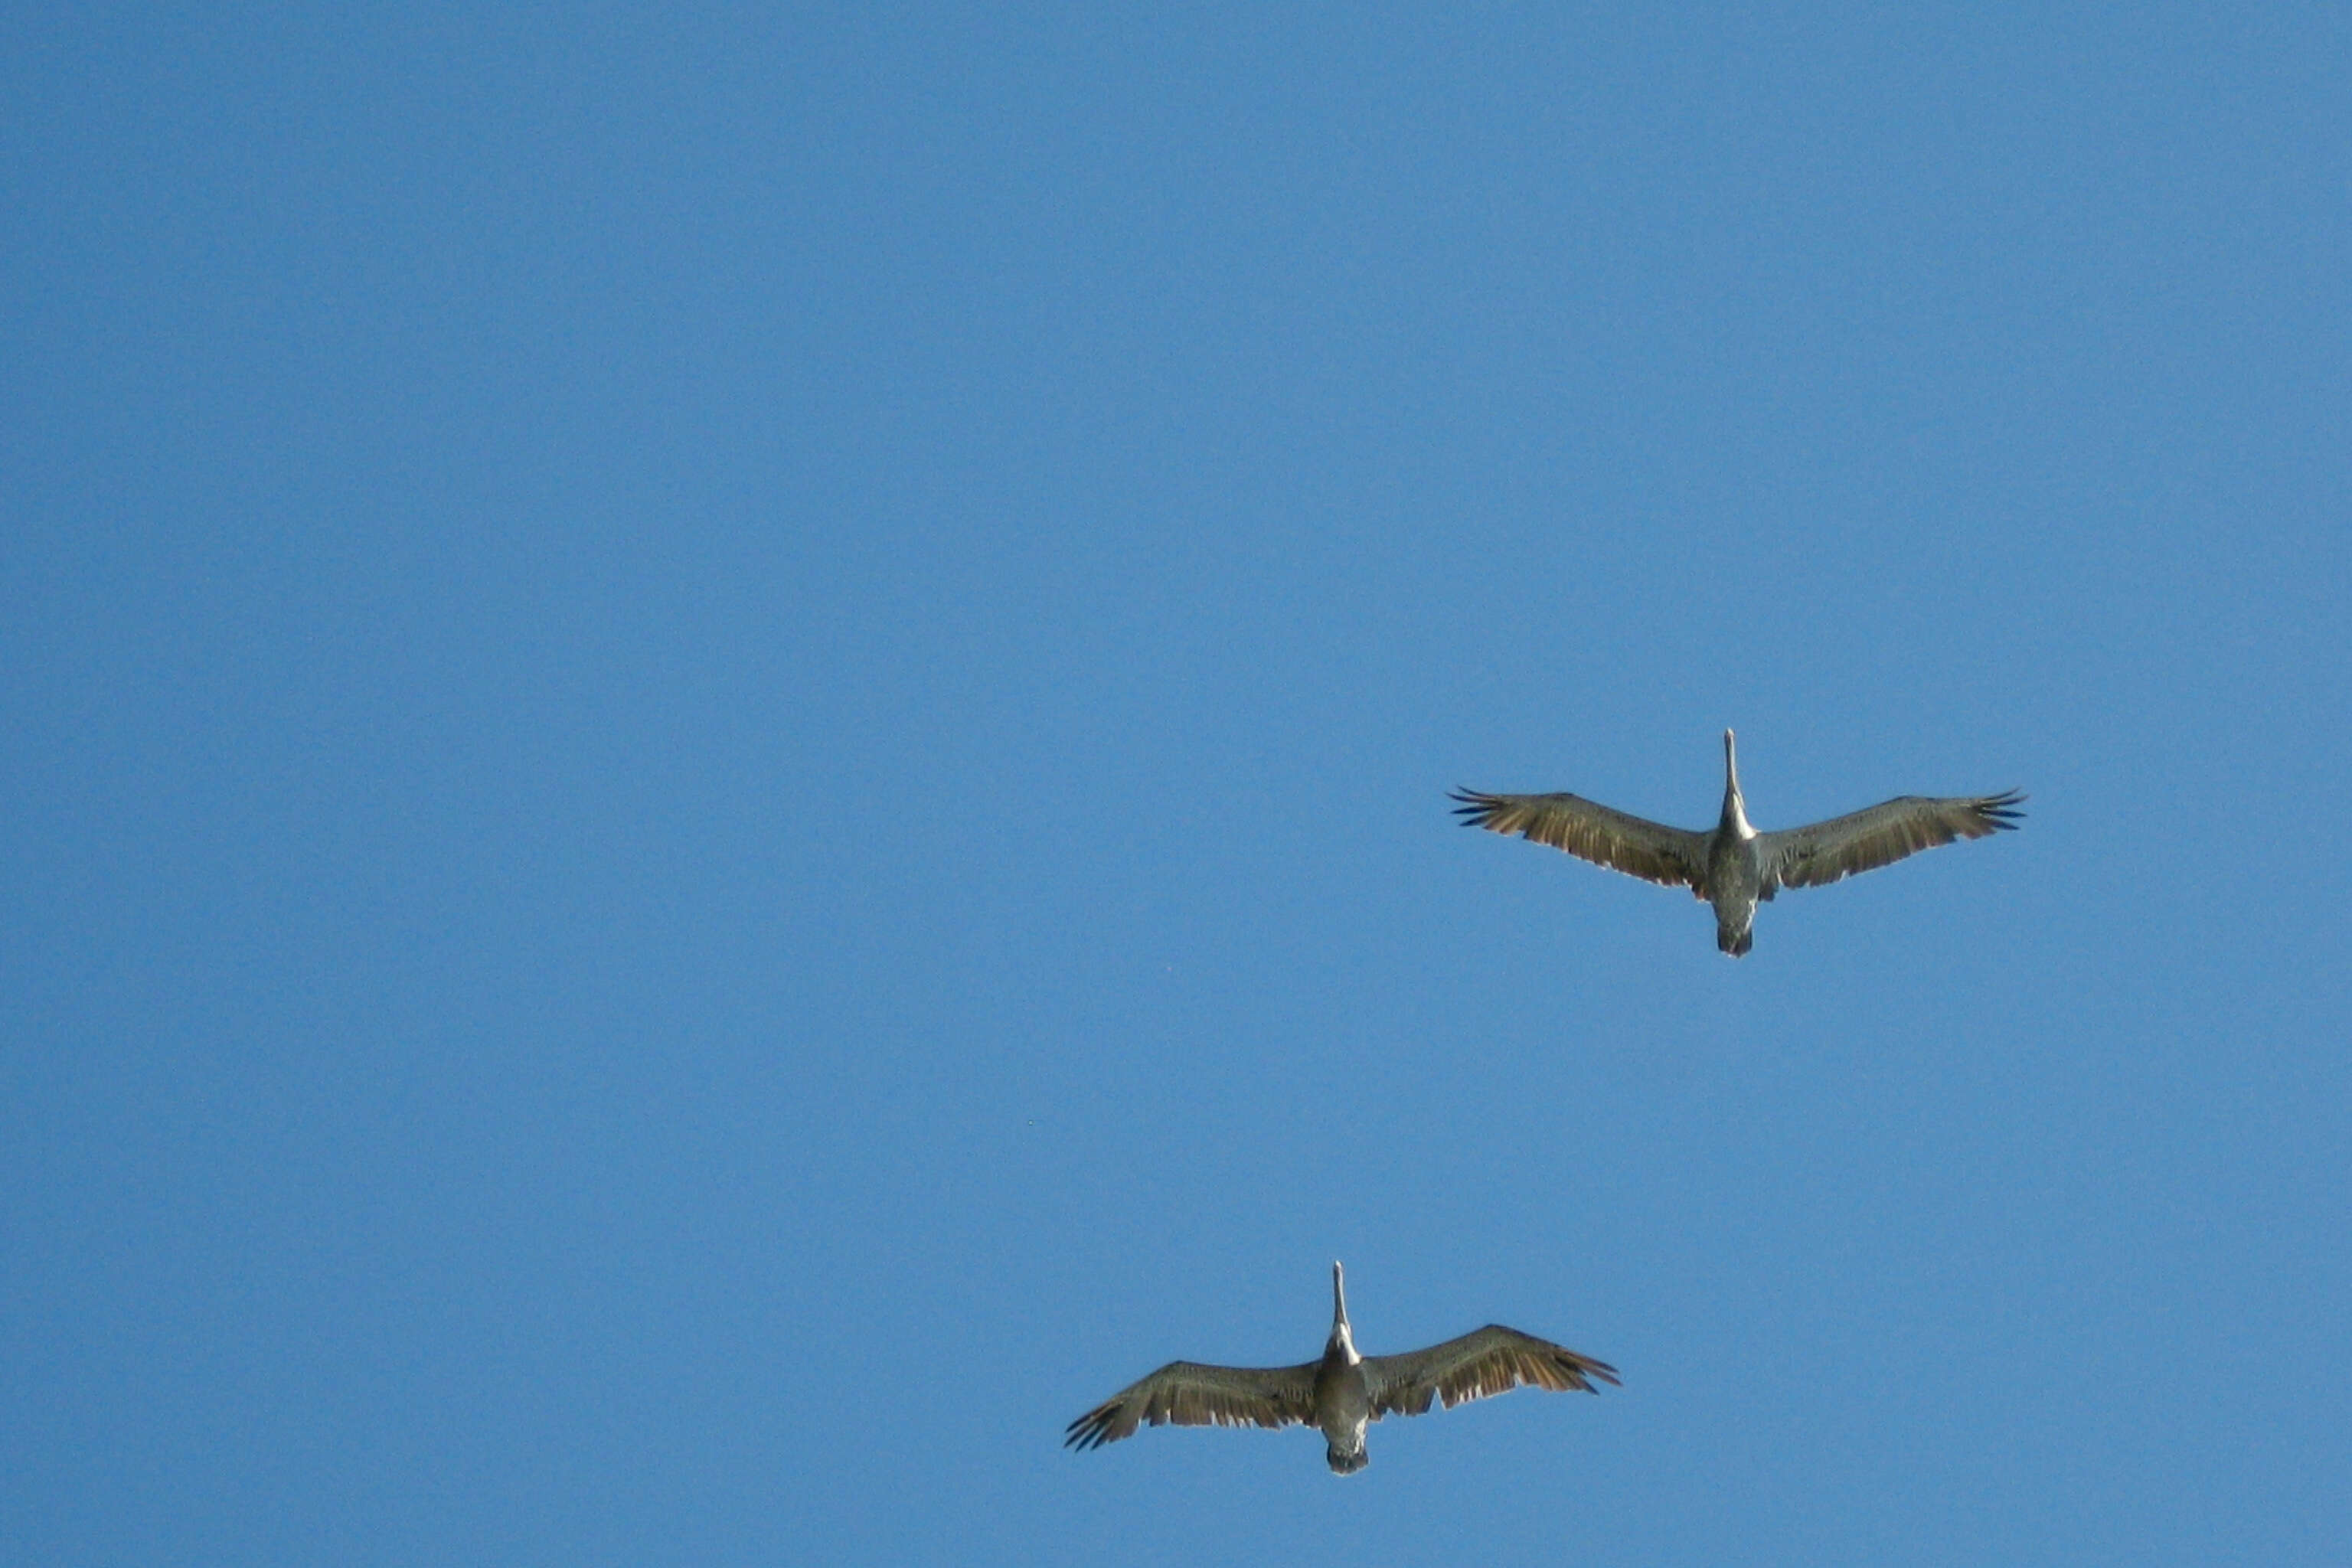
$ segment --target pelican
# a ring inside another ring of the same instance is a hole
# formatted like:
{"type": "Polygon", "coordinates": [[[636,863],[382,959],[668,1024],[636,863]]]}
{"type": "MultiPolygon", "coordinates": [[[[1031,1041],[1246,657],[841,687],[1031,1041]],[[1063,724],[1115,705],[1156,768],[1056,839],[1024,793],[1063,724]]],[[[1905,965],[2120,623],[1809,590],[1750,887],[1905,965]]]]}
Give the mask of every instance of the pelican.
{"type": "Polygon", "coordinates": [[[1755,907],[1782,889],[1823,885],[1899,860],[1919,850],[2015,827],[2025,795],[2013,790],[1981,797],[1900,796],[1852,814],[1794,829],[1759,833],[1748,822],[1737,773],[1735,733],[1724,731],[1727,784],[1719,823],[1711,834],[1670,827],[1622,813],[1570,794],[1497,795],[1458,789],[1452,794],[1465,825],[1527,837],[1616,870],[1668,886],[1686,886],[1715,908],[1719,951],[1737,958],[1750,951],[1755,907]]]}
{"type": "Polygon", "coordinates": [[[1282,1368],[1240,1368],[1184,1362],[1171,1362],[1068,1424],[1065,1446],[1082,1451],[1130,1436],[1144,1424],[1284,1426],[1294,1424],[1316,1425],[1327,1437],[1327,1461],[1335,1474],[1353,1474],[1370,1464],[1365,1444],[1366,1425],[1388,1415],[1417,1415],[1429,1410],[1433,1395],[1446,1406],[1506,1392],[1525,1384],[1553,1391],[1597,1392],[1591,1379],[1619,1384],[1614,1368],[1549,1342],[1494,1324],[1437,1345],[1397,1355],[1362,1357],[1354,1347],[1346,1308],[1342,1266],[1333,1264],[1334,1321],[1320,1360],[1282,1368]]]}

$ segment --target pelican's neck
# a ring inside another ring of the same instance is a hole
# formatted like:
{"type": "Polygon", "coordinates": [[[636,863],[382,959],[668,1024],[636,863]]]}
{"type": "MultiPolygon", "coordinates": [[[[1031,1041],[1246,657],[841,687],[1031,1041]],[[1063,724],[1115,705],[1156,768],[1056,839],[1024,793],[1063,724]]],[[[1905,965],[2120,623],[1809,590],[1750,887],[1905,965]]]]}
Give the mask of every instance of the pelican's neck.
{"type": "Polygon", "coordinates": [[[1344,1276],[1341,1265],[1334,1261],[1334,1304],[1335,1317],[1327,1352],[1338,1352],[1349,1365],[1358,1364],[1361,1359],[1353,1343],[1346,1310],[1344,1292],[1344,1276]]]}
{"type": "Polygon", "coordinates": [[[1727,773],[1727,784],[1721,820],[1723,826],[1742,839],[1756,837],[1755,831],[1745,816],[1744,804],[1737,773],[1735,733],[1727,728],[1724,733],[1727,773]]]}

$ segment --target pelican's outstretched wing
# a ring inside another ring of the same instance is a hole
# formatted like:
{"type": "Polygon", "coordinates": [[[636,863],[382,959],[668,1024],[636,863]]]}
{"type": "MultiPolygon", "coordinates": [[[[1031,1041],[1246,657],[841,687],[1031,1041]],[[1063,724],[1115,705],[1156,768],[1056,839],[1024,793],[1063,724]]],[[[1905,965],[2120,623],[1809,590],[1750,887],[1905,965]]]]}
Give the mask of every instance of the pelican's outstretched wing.
{"type": "Polygon", "coordinates": [[[1570,794],[1497,795],[1458,789],[1452,795],[1464,825],[1504,834],[1517,834],[1611,868],[1661,884],[1697,887],[1705,877],[1706,836],[1641,819],[1570,794]]]}
{"type": "Polygon", "coordinates": [[[1228,1367],[1180,1361],[1169,1363],[1069,1424],[1065,1445],[1082,1450],[1131,1436],[1142,1424],[1255,1426],[1272,1428],[1313,1421],[1313,1382],[1319,1363],[1270,1369],[1228,1367]]]}
{"type": "Polygon", "coordinates": [[[1981,797],[1899,797],[1859,812],[1794,829],[1759,834],[1766,880],[1794,888],[1823,885],[1896,861],[1923,849],[2015,827],[2022,814],[2014,808],[2027,797],[2017,791],[1981,797]]]}
{"type": "Polygon", "coordinates": [[[1561,1346],[1500,1325],[1489,1325],[1441,1344],[1402,1354],[1365,1358],[1363,1364],[1375,1418],[1392,1413],[1412,1416],[1428,1411],[1433,1395],[1447,1407],[1528,1384],[1552,1391],[1595,1391],[1591,1379],[1619,1384],[1614,1368],[1561,1346]]]}

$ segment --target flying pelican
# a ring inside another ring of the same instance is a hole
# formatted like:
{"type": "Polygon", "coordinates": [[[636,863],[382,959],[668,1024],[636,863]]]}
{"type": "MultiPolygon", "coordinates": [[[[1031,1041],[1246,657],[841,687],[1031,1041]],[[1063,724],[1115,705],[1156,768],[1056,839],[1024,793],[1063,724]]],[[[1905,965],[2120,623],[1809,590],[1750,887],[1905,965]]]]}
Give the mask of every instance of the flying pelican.
{"type": "Polygon", "coordinates": [[[1183,1362],[1171,1362],[1070,1423],[1065,1445],[1082,1451],[1132,1436],[1141,1424],[1282,1426],[1293,1424],[1316,1425],[1327,1437],[1327,1460],[1333,1472],[1350,1475],[1370,1464],[1364,1440],[1367,1424],[1391,1414],[1414,1415],[1427,1412],[1434,1395],[1447,1407],[1528,1384],[1549,1390],[1597,1392],[1590,1379],[1619,1384],[1614,1368],[1549,1342],[1493,1324],[1440,1344],[1398,1355],[1360,1357],[1354,1345],[1347,1315],[1342,1265],[1333,1265],[1334,1321],[1321,1360],[1283,1368],[1239,1368],[1183,1362]]]}
{"type": "Polygon", "coordinates": [[[1458,789],[1452,794],[1465,825],[1527,837],[1601,865],[1667,886],[1685,885],[1716,910],[1719,951],[1736,957],[1749,952],[1756,904],[1772,900],[1779,889],[1823,885],[1899,860],[1919,850],[2015,827],[2025,795],[2014,790],[1982,797],[1899,796],[1862,811],[1794,829],[1759,833],[1748,823],[1737,773],[1734,733],[1724,731],[1727,782],[1719,825],[1710,834],[1674,828],[1627,815],[1570,794],[1496,795],[1458,789]]]}

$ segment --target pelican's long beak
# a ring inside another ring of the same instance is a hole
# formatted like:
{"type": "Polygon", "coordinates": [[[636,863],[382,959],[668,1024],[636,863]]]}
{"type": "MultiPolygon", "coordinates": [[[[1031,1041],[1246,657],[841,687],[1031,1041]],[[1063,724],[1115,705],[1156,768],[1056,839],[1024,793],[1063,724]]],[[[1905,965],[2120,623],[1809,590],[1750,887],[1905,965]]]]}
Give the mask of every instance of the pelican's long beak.
{"type": "Polygon", "coordinates": [[[1740,793],[1737,776],[1736,752],[1736,742],[1733,730],[1727,728],[1723,736],[1727,763],[1727,788],[1728,793],[1736,795],[1740,793]]]}

